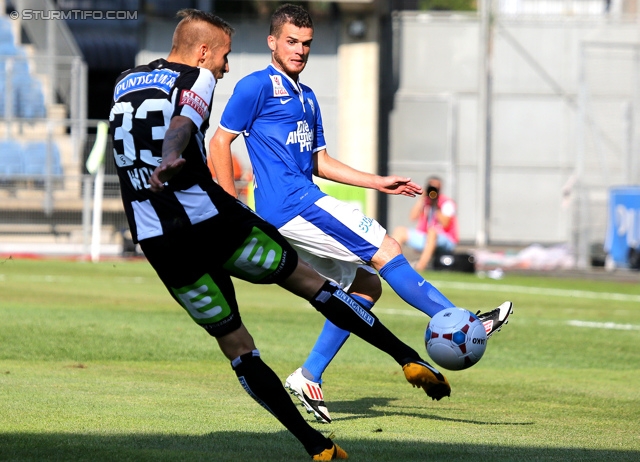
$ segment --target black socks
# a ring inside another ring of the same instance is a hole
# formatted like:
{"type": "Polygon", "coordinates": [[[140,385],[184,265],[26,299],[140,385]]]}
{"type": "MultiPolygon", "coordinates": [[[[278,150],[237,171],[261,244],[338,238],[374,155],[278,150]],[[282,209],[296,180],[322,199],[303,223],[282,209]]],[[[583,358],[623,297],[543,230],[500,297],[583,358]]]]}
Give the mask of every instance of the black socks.
{"type": "Polygon", "coordinates": [[[418,353],[400,340],[380,322],[378,318],[371,312],[359,305],[356,301],[334,284],[327,281],[310,301],[314,307],[335,325],[356,335],[377,348],[393,357],[396,362],[402,366],[408,362],[421,359],[418,353]]]}
{"type": "Polygon", "coordinates": [[[301,442],[309,454],[313,455],[332,447],[332,442],[310,426],[297,409],[277,376],[269,366],[262,361],[258,350],[254,350],[250,353],[244,354],[233,360],[231,364],[242,386],[249,395],[272,414],[301,442]]]}

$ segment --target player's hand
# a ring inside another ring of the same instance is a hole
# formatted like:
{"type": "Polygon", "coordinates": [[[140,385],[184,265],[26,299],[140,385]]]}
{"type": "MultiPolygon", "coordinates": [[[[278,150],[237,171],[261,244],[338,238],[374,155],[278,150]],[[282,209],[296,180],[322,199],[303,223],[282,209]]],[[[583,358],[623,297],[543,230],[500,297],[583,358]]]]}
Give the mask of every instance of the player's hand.
{"type": "Polygon", "coordinates": [[[412,182],[410,178],[392,175],[390,176],[380,177],[380,182],[377,188],[377,190],[388,194],[401,195],[412,197],[423,194],[422,187],[418,184],[412,182]]]}
{"type": "Polygon", "coordinates": [[[186,161],[184,158],[180,157],[170,161],[163,162],[158,168],[157,166],[149,180],[151,191],[156,193],[161,192],[164,188],[164,183],[169,180],[181,170],[186,161]]]}

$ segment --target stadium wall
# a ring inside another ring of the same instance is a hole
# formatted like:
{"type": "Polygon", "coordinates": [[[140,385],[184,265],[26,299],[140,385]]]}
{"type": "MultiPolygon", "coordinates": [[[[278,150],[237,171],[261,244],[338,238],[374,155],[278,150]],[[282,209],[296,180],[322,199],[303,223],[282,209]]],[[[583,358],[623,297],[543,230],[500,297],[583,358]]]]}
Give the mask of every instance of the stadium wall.
{"type": "MultiPolygon", "coordinates": [[[[492,98],[489,237],[492,244],[568,243],[574,246],[604,242],[607,223],[606,200],[610,186],[639,182],[637,141],[639,129],[638,85],[640,73],[638,58],[639,29],[636,22],[612,19],[602,15],[576,18],[543,16],[524,18],[499,15],[495,18],[493,48],[493,94],[492,98]]],[[[404,12],[394,17],[394,33],[398,41],[395,60],[398,86],[390,116],[389,171],[423,181],[429,174],[438,174],[445,179],[445,191],[458,201],[461,239],[473,244],[481,219],[477,211],[479,122],[478,89],[482,80],[481,69],[480,23],[477,15],[423,14],[404,12]]],[[[406,224],[411,201],[401,197],[391,197],[389,201],[389,228],[406,224]]]]}

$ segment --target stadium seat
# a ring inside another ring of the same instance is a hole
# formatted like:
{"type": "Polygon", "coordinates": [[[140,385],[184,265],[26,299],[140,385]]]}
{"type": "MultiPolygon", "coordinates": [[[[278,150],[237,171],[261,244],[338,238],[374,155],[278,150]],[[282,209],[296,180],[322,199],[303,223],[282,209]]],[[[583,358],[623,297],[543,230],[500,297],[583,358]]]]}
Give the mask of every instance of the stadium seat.
{"type": "Polygon", "coordinates": [[[14,95],[14,114],[19,117],[28,118],[44,118],[46,115],[46,111],[43,91],[40,83],[37,79],[27,75],[24,80],[20,85],[14,85],[15,90],[14,95]]]}
{"type": "Polygon", "coordinates": [[[9,83],[6,79],[10,78],[12,109],[11,116],[23,118],[46,118],[46,108],[44,95],[41,82],[35,77],[31,75],[29,63],[24,48],[15,45],[12,30],[12,24],[4,18],[0,18],[0,117],[8,117],[6,105],[7,101],[6,90],[9,83]]]}
{"type": "Polygon", "coordinates": [[[0,43],[9,43],[13,44],[14,42],[13,34],[11,30],[0,27],[0,43]]]}
{"type": "Polygon", "coordinates": [[[0,143],[0,175],[5,175],[9,176],[16,175],[24,174],[24,169],[22,153],[22,149],[19,143],[9,140],[2,140],[0,143]]]}
{"type": "Polygon", "coordinates": [[[0,42],[0,56],[4,55],[13,56],[17,54],[18,53],[18,49],[13,42],[0,42]]]}
{"type": "MultiPolygon", "coordinates": [[[[24,163],[24,173],[28,175],[47,175],[47,157],[48,155],[47,142],[40,142],[33,142],[29,143],[25,146],[23,159],[24,163]]],[[[51,148],[50,152],[51,156],[51,174],[57,176],[62,175],[62,170],[59,149],[55,143],[51,143],[51,148]]]]}
{"type": "Polygon", "coordinates": [[[7,18],[6,16],[2,16],[1,18],[0,16],[0,29],[12,31],[12,21],[7,18]]]}
{"type": "Polygon", "coordinates": [[[8,82],[7,79],[11,75],[11,98],[13,102],[13,109],[12,116],[26,118],[42,118],[46,117],[46,106],[41,82],[35,77],[30,74],[29,63],[23,51],[19,49],[14,56],[6,57],[0,57],[0,117],[5,117],[8,115],[6,109],[6,90],[8,82]]]}

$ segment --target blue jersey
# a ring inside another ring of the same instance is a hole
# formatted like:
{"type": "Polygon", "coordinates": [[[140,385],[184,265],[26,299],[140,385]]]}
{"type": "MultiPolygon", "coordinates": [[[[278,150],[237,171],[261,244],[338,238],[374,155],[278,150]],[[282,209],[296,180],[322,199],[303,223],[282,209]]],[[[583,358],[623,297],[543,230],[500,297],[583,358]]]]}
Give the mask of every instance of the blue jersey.
{"type": "Polygon", "coordinates": [[[254,193],[257,214],[277,227],[281,227],[325,194],[312,182],[313,153],[325,148],[321,115],[316,96],[310,88],[296,82],[270,65],[266,69],[252,73],[238,82],[221,118],[220,127],[229,133],[243,134],[254,172],[254,193]]]}

